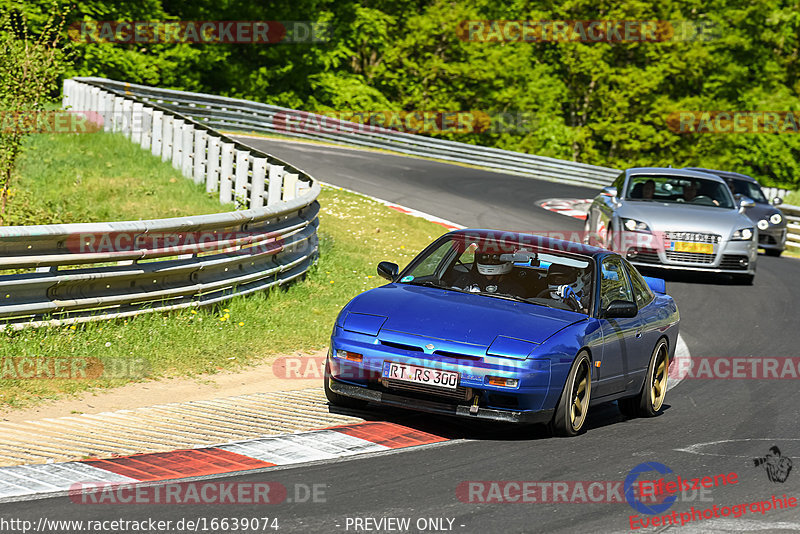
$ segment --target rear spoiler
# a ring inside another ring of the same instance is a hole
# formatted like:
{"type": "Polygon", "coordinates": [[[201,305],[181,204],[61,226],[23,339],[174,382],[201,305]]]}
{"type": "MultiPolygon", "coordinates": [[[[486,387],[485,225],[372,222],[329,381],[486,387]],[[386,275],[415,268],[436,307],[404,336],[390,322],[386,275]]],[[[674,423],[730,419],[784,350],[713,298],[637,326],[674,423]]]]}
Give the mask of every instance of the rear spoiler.
{"type": "Polygon", "coordinates": [[[666,294],[666,284],[664,279],[652,277],[644,276],[643,277],[650,288],[650,289],[656,293],[661,294],[666,294]]]}

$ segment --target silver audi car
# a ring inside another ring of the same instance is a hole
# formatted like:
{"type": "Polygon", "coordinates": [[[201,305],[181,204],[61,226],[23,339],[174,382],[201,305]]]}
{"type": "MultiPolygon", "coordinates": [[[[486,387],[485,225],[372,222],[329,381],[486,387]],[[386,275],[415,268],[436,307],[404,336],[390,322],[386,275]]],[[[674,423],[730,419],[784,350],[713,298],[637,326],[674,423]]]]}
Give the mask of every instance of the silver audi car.
{"type": "Polygon", "coordinates": [[[754,201],[745,195],[735,199],[724,179],[712,174],[682,169],[666,168],[631,168],[620,174],[611,186],[604,188],[591,204],[585,224],[585,239],[588,243],[604,246],[623,255],[632,263],[640,267],[702,271],[728,274],[745,284],[752,283],[756,270],[758,239],[758,230],[745,211],[754,207],[754,201]]]}

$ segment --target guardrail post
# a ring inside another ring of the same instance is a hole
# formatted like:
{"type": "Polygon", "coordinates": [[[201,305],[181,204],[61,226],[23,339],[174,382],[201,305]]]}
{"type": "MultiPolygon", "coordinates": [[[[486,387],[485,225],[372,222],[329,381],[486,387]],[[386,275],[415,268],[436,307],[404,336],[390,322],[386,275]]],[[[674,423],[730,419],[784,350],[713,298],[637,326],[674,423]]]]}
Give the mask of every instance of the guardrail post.
{"type": "MultiPolygon", "coordinates": [[[[99,112],[100,108],[99,100],[100,98],[100,89],[96,87],[90,87],[90,104],[86,111],[99,112]]],[[[96,123],[96,117],[90,122],[96,123]]]]}
{"type": "Polygon", "coordinates": [[[219,189],[220,193],[220,202],[223,204],[229,203],[233,201],[232,194],[233,170],[234,144],[230,143],[222,143],[221,148],[221,158],[220,181],[219,189]]]}
{"type": "Polygon", "coordinates": [[[122,131],[123,116],[124,116],[123,106],[124,98],[116,96],[114,96],[114,108],[113,131],[118,132],[122,131]]]}
{"type": "Polygon", "coordinates": [[[127,99],[123,99],[122,104],[122,111],[123,115],[122,118],[121,131],[127,138],[131,139],[132,127],[132,119],[133,101],[127,99]]]}
{"type": "Polygon", "coordinates": [[[207,158],[206,153],[206,144],[208,135],[205,130],[196,129],[194,134],[193,173],[193,181],[198,184],[202,183],[206,170],[206,162],[207,158]]]}
{"type": "Polygon", "coordinates": [[[66,79],[63,81],[62,92],[62,108],[67,110],[71,104],[71,92],[76,82],[70,79],[66,79]]]}
{"type": "Polygon", "coordinates": [[[131,121],[130,125],[131,131],[131,141],[135,143],[141,144],[143,115],[143,104],[139,102],[134,102],[132,108],[131,121]]]}
{"type": "Polygon", "coordinates": [[[194,149],[194,126],[191,124],[184,124],[182,131],[182,157],[181,169],[184,176],[188,178],[192,178],[193,172],[192,168],[194,149]]]}
{"type": "Polygon", "coordinates": [[[269,164],[269,175],[268,194],[267,205],[270,206],[281,202],[282,188],[283,184],[284,166],[269,164]]]}
{"type": "Polygon", "coordinates": [[[153,109],[143,105],[141,111],[140,140],[140,147],[145,150],[149,150],[151,146],[152,123],[153,117],[153,109]]]}
{"type": "Polygon", "coordinates": [[[245,150],[236,150],[236,161],[234,195],[235,200],[238,208],[246,209],[248,202],[248,197],[247,184],[249,176],[249,152],[245,150]]]}
{"type": "Polygon", "coordinates": [[[266,176],[267,160],[266,158],[259,158],[253,157],[252,181],[251,188],[250,209],[262,208],[264,204],[264,192],[266,176]]]}
{"type": "Polygon", "coordinates": [[[208,144],[208,159],[206,175],[206,192],[216,192],[219,188],[221,140],[217,137],[210,136],[208,144]]]}
{"type": "Polygon", "coordinates": [[[299,174],[294,174],[288,173],[284,176],[283,191],[283,201],[293,200],[296,196],[299,174]]]}
{"type": "Polygon", "coordinates": [[[151,154],[157,157],[161,156],[163,139],[163,111],[157,110],[153,110],[152,114],[151,133],[152,140],[151,141],[151,154]]]}
{"type": "Polygon", "coordinates": [[[83,111],[85,107],[84,102],[84,88],[85,84],[79,82],[76,86],[76,110],[83,111]]]}
{"type": "Polygon", "coordinates": [[[165,162],[170,159],[172,152],[173,122],[175,121],[171,115],[164,115],[162,119],[162,144],[161,159],[165,162]]]}
{"type": "Polygon", "coordinates": [[[182,139],[182,132],[184,124],[184,119],[174,119],[172,127],[171,156],[172,167],[179,170],[181,167],[182,139]]]}
{"type": "Polygon", "coordinates": [[[112,132],[114,125],[114,106],[115,98],[112,93],[107,92],[105,95],[104,106],[105,111],[104,124],[104,132],[112,132]]]}

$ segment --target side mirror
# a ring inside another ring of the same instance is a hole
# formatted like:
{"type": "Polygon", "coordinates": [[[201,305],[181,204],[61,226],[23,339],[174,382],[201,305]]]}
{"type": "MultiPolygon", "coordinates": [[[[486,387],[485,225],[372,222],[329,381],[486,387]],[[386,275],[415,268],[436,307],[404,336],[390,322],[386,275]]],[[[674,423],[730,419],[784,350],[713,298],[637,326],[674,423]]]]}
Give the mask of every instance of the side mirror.
{"type": "Polygon", "coordinates": [[[392,282],[395,280],[399,272],[399,268],[398,265],[387,261],[383,261],[378,264],[377,269],[377,274],[382,277],[392,282]]]}
{"type": "Polygon", "coordinates": [[[741,196],[738,203],[739,207],[742,211],[746,209],[751,208],[755,206],[755,202],[750,198],[746,196],[741,196]]]}
{"type": "Polygon", "coordinates": [[[607,196],[612,198],[616,198],[618,196],[618,192],[616,187],[612,186],[607,186],[602,189],[601,193],[603,196],[607,196]]]}
{"type": "Polygon", "coordinates": [[[609,319],[614,318],[630,318],[635,317],[638,313],[637,305],[633,301],[617,300],[613,300],[603,312],[603,318],[609,319]]]}
{"type": "Polygon", "coordinates": [[[771,203],[773,206],[777,206],[783,204],[783,199],[779,197],[775,196],[777,197],[772,198],[771,203]]]}

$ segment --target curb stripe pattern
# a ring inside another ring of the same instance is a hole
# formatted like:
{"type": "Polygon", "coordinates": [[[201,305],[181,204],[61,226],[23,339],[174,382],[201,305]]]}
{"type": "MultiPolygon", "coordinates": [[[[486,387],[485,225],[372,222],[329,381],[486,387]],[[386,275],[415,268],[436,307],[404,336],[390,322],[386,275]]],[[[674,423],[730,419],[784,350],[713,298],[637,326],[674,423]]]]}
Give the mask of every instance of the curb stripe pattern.
{"type": "Polygon", "coordinates": [[[365,422],[356,424],[333,427],[326,429],[233,442],[219,446],[180,450],[164,453],[151,453],[99,460],[95,459],[72,462],[4,467],[0,468],[0,502],[66,491],[78,483],[108,483],[115,484],[177,480],[185,478],[230,473],[262,468],[331,459],[449,441],[447,438],[388,422],[365,422]]]}
{"type": "Polygon", "coordinates": [[[552,198],[554,199],[547,199],[537,202],[540,207],[549,211],[568,216],[582,220],[586,219],[588,209],[594,199],[552,198]]]}

